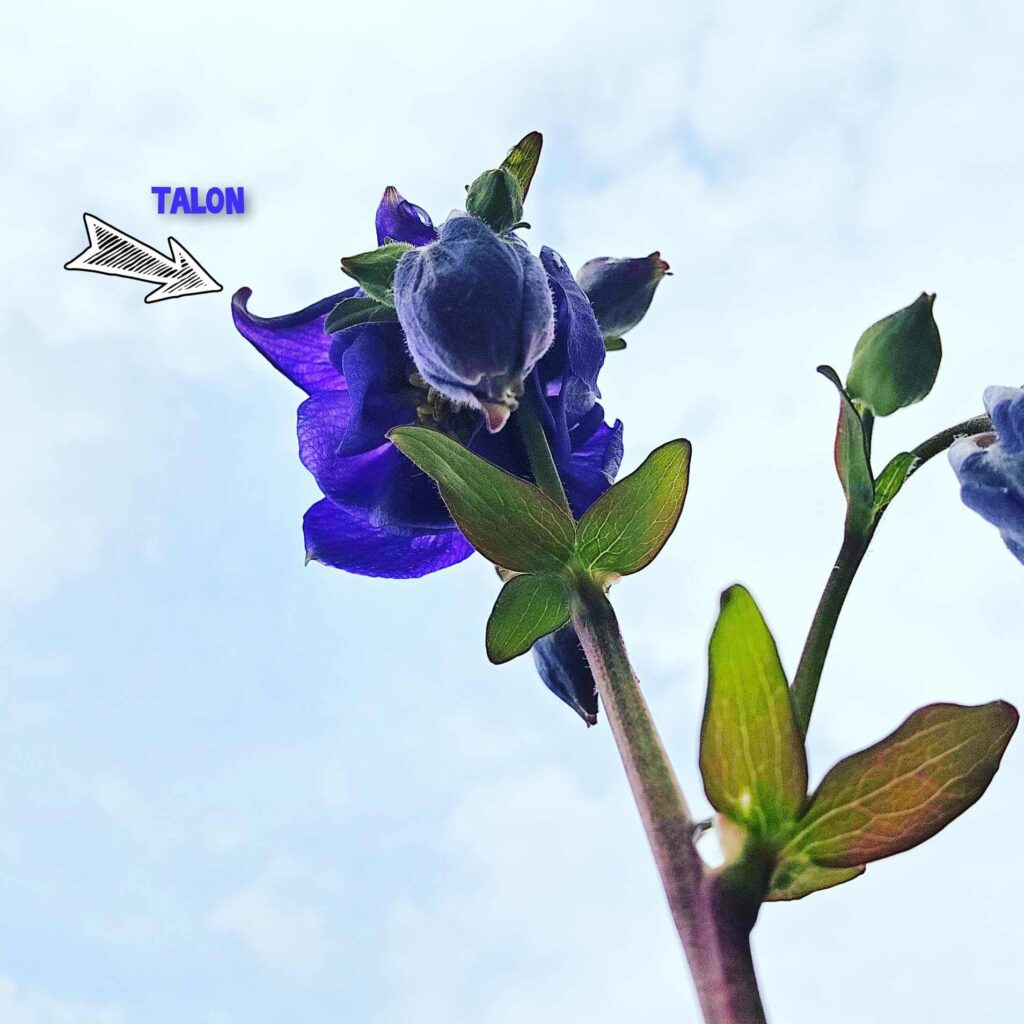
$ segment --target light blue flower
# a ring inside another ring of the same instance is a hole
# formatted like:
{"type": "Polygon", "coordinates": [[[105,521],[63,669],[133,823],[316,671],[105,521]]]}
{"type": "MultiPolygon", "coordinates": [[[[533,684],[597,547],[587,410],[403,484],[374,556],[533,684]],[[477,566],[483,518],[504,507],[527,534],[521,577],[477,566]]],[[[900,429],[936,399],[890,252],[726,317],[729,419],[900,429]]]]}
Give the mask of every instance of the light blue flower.
{"type": "Polygon", "coordinates": [[[993,431],[958,440],[949,449],[949,459],[961,483],[961,495],[965,504],[999,529],[1002,538],[1012,553],[1024,564],[1024,389],[997,386],[986,389],[983,401],[992,419],[993,431]]]}

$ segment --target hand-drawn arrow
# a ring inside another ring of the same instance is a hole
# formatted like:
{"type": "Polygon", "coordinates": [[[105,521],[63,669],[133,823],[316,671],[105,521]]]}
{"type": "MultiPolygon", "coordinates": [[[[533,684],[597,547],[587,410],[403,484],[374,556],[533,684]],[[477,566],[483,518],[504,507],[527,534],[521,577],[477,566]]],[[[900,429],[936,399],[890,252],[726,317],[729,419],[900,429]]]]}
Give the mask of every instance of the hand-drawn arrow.
{"type": "Polygon", "coordinates": [[[223,291],[222,287],[174,237],[168,239],[171,254],[170,258],[90,213],[85,213],[83,217],[89,241],[88,248],[63,266],[68,270],[81,270],[155,283],[158,287],[145,296],[145,302],[150,303],[183,296],[223,291]]]}

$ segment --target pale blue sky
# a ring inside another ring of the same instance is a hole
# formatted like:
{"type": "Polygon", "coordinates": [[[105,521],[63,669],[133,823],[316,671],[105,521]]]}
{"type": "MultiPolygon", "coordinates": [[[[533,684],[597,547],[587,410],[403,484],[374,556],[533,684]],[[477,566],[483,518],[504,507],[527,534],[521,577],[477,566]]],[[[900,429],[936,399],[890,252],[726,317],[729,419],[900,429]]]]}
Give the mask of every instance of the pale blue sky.
{"type": "MultiPolygon", "coordinates": [[[[845,363],[861,329],[933,289],[947,357],[932,399],[877,428],[879,450],[894,451],[978,410],[983,386],[1024,380],[1019,280],[1024,245],[1023,16],[1014,3],[549,4],[308,4],[275,6],[35,3],[2,15],[3,243],[0,522],[6,541],[0,572],[0,1018],[6,1024],[548,1024],[697,1021],[691,987],[607,729],[589,730],[544,691],[526,660],[495,670],[483,656],[483,626],[496,581],[481,559],[416,583],[366,580],[303,564],[300,518],[317,491],[295,456],[294,413],[301,395],[245,346],[229,324],[228,293],[249,284],[255,313],[284,313],[343,287],[337,257],[372,244],[373,206],[388,183],[441,216],[461,201],[461,187],[529,129],[545,131],[546,151],[530,200],[531,242],[553,244],[575,268],[590,256],[663,253],[675,269],[627,353],[610,358],[602,383],[609,412],[626,420],[627,469],[669,436],[687,435],[695,444],[691,495],[678,534],[653,568],[613,593],[636,664],[690,797],[704,808],[694,765],[708,638],[721,589],[739,579],[757,596],[790,669],[838,541],[842,498],[829,461],[836,397],[813,367],[845,363]],[[60,269],[84,244],[85,209],[158,246],[174,233],[225,286],[225,294],[144,306],[145,286],[60,269]],[[250,212],[232,220],[157,217],[149,187],[164,183],[246,186],[250,212]]],[[[766,1001],[776,1022],[1004,1022],[1018,997],[1021,740],[982,803],[935,841],[836,891],[764,911],[755,936],[766,1001]]],[[[953,474],[939,461],[915,478],[884,523],[841,625],[811,733],[812,775],[891,730],[912,708],[931,700],[1024,699],[1018,656],[1024,574],[990,528],[959,505],[953,474]]]]}

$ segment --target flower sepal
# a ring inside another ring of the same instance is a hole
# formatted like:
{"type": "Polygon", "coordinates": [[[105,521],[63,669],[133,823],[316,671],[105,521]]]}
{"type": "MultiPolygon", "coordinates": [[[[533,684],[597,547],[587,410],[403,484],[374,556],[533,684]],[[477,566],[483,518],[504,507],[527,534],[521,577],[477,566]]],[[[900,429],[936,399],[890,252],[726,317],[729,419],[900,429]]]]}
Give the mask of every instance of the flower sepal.
{"type": "Polygon", "coordinates": [[[394,306],[393,288],[396,269],[401,258],[413,249],[412,245],[402,242],[389,241],[373,250],[341,259],[341,270],[355,280],[368,297],[385,306],[394,306]]]}
{"type": "Polygon", "coordinates": [[[502,235],[518,227],[529,227],[522,222],[524,194],[520,182],[512,172],[503,168],[484,171],[468,188],[465,208],[469,214],[482,220],[498,234],[502,235]]]}
{"type": "Polygon", "coordinates": [[[333,334],[354,326],[371,323],[397,322],[397,315],[393,306],[379,302],[375,299],[368,296],[353,296],[340,301],[328,315],[324,324],[325,333],[333,334]]]}

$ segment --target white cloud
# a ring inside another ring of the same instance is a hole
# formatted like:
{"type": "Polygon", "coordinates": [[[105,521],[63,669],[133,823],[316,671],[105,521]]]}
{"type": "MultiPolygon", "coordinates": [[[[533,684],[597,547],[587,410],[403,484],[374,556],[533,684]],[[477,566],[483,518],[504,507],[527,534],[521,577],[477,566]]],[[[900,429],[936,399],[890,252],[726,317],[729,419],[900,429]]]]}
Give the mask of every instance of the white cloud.
{"type": "Polygon", "coordinates": [[[128,1019],[121,1009],[111,1006],[91,1006],[77,1002],[66,1001],[41,992],[28,990],[8,977],[0,977],[0,1019],[6,1024],[124,1024],[128,1019]]]}
{"type": "Polygon", "coordinates": [[[211,915],[210,924],[213,929],[239,941],[263,964],[289,977],[305,978],[316,973],[321,967],[325,952],[325,923],[321,914],[290,894],[288,889],[294,890],[294,878],[290,886],[283,886],[283,880],[275,873],[258,879],[226,896],[211,915]]]}
{"type": "MultiPolygon", "coordinates": [[[[860,329],[926,288],[937,290],[947,359],[933,398],[878,427],[879,444],[895,450],[976,409],[984,384],[1023,379],[1016,286],[1024,227],[1018,111],[1023,23],[1017,5],[933,3],[925,16],[892,4],[742,4],[720,9],[661,3],[558,5],[527,0],[511,25],[468,3],[353,8],[297,3],[270,16],[224,4],[159,16],[138,4],[26,5],[15,11],[0,75],[15,101],[5,106],[5,215],[0,529],[8,540],[0,572],[0,630],[17,650],[4,684],[12,709],[43,716],[12,732],[5,768],[10,929],[35,935],[63,989],[67,964],[165,1004],[154,1021],[273,1019],[280,976],[310,1000],[308,1024],[336,1019],[341,1005],[363,1020],[677,1020],[693,998],[606,728],[584,733],[520,664],[496,671],[484,663],[479,636],[494,580],[481,567],[402,587],[300,569],[299,516],[313,488],[295,461],[292,419],[297,398],[231,332],[224,296],[146,307],[137,286],[60,269],[83,244],[80,214],[87,208],[157,244],[175,230],[228,288],[251,283],[257,312],[284,312],[341,286],[337,256],[370,240],[372,205],[388,182],[439,212],[453,206],[463,182],[528,128],[545,129],[548,147],[530,202],[534,238],[558,245],[574,267],[590,256],[662,250],[676,270],[626,354],[611,358],[603,384],[609,411],[627,421],[628,465],[672,434],[695,441],[694,481],[679,534],[653,568],[614,591],[625,632],[687,789],[701,802],[693,749],[717,591],[739,578],[752,587],[791,667],[838,541],[839,494],[828,452],[836,400],[813,366],[846,360],[860,329]],[[244,183],[252,211],[235,222],[169,222],[151,212],[150,184],[244,183]],[[98,909],[81,896],[83,873],[100,886],[126,877],[129,895],[98,909]],[[360,901],[343,900],[323,875],[339,857],[359,878],[360,901]],[[260,871],[260,863],[307,855],[312,868],[260,871]],[[114,62],[97,61],[113,37],[131,40],[114,62]],[[332,955],[353,929],[363,940],[345,959],[332,955]],[[142,943],[118,932],[145,917],[142,943]],[[154,961],[173,966],[173,982],[154,977],[154,961]],[[82,816],[77,794],[104,813],[82,816]]],[[[930,1021],[978,1020],[1011,1004],[1021,898],[998,880],[1012,873],[1012,794],[1024,761],[1013,747],[994,790],[944,837],[837,892],[766,911],[756,934],[768,1001],[781,1019],[835,1021],[865,1019],[860,1002],[827,994],[868,991],[878,1015],[913,1016],[927,992],[930,1021]]],[[[950,471],[940,462],[918,475],[884,523],[839,627],[811,737],[814,772],[884,734],[921,701],[1014,697],[1020,573],[992,531],[958,504],[950,471]]],[[[19,1024],[120,1024],[116,1011],[67,1008],[3,982],[0,1018],[19,1024]]]]}

